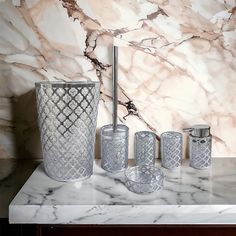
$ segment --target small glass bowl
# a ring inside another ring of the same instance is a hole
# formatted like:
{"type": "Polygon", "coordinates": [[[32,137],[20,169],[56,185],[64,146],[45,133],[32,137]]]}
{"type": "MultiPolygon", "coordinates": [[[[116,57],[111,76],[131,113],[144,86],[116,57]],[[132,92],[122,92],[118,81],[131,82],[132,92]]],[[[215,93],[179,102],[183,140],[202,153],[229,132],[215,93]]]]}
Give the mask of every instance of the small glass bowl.
{"type": "Polygon", "coordinates": [[[125,172],[125,183],[127,188],[131,191],[138,194],[145,194],[157,191],[163,187],[164,174],[163,173],[160,169],[152,165],[138,165],[140,166],[135,166],[127,169],[125,172]]]}

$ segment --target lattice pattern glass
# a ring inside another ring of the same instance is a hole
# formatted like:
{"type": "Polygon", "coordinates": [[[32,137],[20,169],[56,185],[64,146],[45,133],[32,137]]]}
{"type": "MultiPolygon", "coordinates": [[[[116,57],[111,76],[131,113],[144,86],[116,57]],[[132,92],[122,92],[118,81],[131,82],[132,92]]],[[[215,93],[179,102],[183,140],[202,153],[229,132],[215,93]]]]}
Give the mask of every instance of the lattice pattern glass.
{"type": "Polygon", "coordinates": [[[208,168],[211,164],[211,146],[212,140],[211,136],[201,138],[189,136],[189,144],[190,162],[190,166],[197,169],[203,169],[208,168]]]}
{"type": "Polygon", "coordinates": [[[163,187],[163,183],[164,177],[163,172],[158,168],[152,165],[140,165],[142,166],[138,166],[132,167],[130,168],[125,171],[125,183],[127,188],[131,191],[138,194],[145,194],[153,192],[158,190],[162,188],[163,187]]]}
{"type": "Polygon", "coordinates": [[[182,151],[183,147],[183,143],[182,134],[178,132],[170,131],[171,132],[166,132],[161,134],[161,156],[162,166],[168,169],[174,169],[181,166],[182,157],[183,153],[182,151]]]}
{"type": "Polygon", "coordinates": [[[156,136],[153,132],[145,131],[135,132],[134,142],[134,146],[135,162],[136,165],[154,165],[156,156],[156,136]]]}
{"type": "Polygon", "coordinates": [[[59,181],[65,181],[67,182],[81,180],[87,178],[92,175],[93,170],[94,150],[96,128],[97,112],[99,97],[99,82],[41,82],[36,84],[36,88],[38,116],[43,155],[44,168],[47,174],[52,178],[59,181]]]}
{"type": "Polygon", "coordinates": [[[101,128],[101,165],[104,170],[111,172],[118,172],[123,170],[127,168],[128,164],[128,135],[129,131],[128,127],[124,125],[118,124],[117,127],[116,132],[113,132],[113,125],[106,125],[101,128]]]}

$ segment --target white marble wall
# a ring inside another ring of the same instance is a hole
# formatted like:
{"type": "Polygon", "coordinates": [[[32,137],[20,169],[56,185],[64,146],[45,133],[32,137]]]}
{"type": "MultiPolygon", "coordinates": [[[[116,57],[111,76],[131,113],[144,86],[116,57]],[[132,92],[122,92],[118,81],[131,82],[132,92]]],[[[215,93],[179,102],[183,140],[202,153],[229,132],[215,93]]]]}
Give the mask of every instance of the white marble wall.
{"type": "Polygon", "coordinates": [[[34,82],[42,80],[72,80],[89,79],[101,81],[101,98],[99,110],[98,127],[111,122],[111,45],[114,38],[115,44],[125,46],[120,49],[119,57],[120,61],[119,86],[119,120],[130,127],[131,135],[137,130],[151,129],[158,134],[167,130],[181,130],[183,127],[198,123],[206,123],[211,125],[214,138],[213,145],[213,156],[236,156],[236,47],[236,2],[232,0],[177,0],[173,1],[151,0],[134,0],[130,1],[122,0],[60,0],[0,0],[0,158],[20,157],[24,158],[41,157],[35,107],[34,82]],[[132,101],[136,111],[130,110],[131,114],[126,119],[122,118],[128,113],[126,102],[132,101]]]}

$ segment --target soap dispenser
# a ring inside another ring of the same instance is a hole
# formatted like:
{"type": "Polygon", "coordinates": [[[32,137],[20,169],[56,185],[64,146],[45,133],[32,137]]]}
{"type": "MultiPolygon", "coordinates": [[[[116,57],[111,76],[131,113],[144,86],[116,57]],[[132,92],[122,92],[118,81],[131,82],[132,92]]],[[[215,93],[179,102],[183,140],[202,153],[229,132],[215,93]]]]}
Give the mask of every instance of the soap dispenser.
{"type": "Polygon", "coordinates": [[[188,132],[189,134],[189,152],[190,166],[197,169],[203,169],[208,168],[211,164],[211,154],[212,140],[212,136],[210,133],[210,126],[206,125],[195,125],[191,127],[183,129],[184,132],[188,132]]]}

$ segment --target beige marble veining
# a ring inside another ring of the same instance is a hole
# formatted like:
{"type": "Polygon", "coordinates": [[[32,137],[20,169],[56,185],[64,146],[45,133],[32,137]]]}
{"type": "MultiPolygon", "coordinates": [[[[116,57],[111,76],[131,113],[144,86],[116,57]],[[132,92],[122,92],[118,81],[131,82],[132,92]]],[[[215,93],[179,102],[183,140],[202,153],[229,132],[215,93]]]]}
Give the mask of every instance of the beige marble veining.
{"type": "Polygon", "coordinates": [[[153,130],[158,135],[165,130],[175,130],[180,131],[183,127],[198,123],[206,123],[212,126],[213,142],[213,157],[236,156],[236,58],[236,2],[232,0],[178,0],[174,1],[152,0],[135,1],[77,0],[24,0],[20,1],[12,0],[1,0],[0,5],[0,158],[24,157],[35,158],[41,157],[35,102],[34,83],[43,80],[101,80],[101,96],[98,119],[98,129],[103,125],[111,122],[112,101],[111,96],[111,47],[113,43],[120,46],[119,53],[119,122],[124,123],[130,127],[130,156],[132,159],[132,134],[138,130],[153,130]]]}

